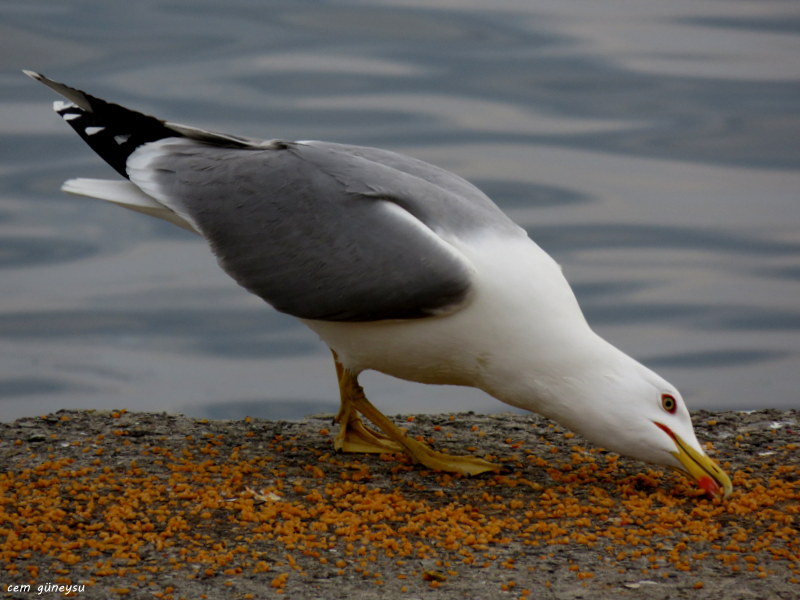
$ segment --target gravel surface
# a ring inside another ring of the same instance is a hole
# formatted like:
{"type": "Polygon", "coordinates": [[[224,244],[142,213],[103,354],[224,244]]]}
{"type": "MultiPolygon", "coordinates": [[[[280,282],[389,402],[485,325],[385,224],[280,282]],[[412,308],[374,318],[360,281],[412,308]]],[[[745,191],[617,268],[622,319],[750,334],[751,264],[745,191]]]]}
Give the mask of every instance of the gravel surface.
{"type": "Polygon", "coordinates": [[[679,598],[794,599],[800,597],[800,544],[796,531],[800,510],[799,411],[694,412],[696,431],[734,480],[734,493],[727,501],[711,500],[681,476],[605,452],[535,415],[425,415],[394,418],[411,433],[450,453],[475,453],[501,463],[507,472],[470,478],[432,472],[409,464],[403,456],[344,455],[333,452],[331,416],[315,416],[296,423],[263,420],[213,421],[122,411],[67,411],[0,424],[0,588],[4,598],[65,597],[59,586],[78,586],[68,597],[87,599],[362,598],[675,599],[679,598]]]}

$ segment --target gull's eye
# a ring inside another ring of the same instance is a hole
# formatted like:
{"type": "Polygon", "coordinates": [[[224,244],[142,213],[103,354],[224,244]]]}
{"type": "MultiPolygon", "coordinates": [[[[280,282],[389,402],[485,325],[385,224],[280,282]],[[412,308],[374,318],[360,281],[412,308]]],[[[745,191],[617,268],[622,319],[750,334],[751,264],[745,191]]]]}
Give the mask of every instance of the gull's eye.
{"type": "Polygon", "coordinates": [[[671,414],[675,413],[677,409],[677,401],[672,395],[668,394],[662,394],[661,398],[661,402],[662,408],[666,411],[671,414]]]}

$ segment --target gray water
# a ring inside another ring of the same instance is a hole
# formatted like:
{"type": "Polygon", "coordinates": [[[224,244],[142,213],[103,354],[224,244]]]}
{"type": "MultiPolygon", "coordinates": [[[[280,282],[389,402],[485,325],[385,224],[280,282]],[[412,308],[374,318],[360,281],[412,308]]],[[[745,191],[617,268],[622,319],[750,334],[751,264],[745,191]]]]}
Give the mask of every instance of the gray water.
{"type": "MultiPolygon", "coordinates": [[[[288,418],[337,409],[337,389],[329,353],[310,331],[244,292],[222,273],[201,240],[168,224],[58,191],[63,179],[115,176],[50,109],[53,94],[20,74],[20,68],[35,69],[109,99],[179,122],[264,138],[318,139],[378,146],[411,154],[454,171],[480,186],[562,264],[590,321],[601,334],[678,385],[692,408],[733,409],[799,406],[800,356],[800,7],[796,1],[476,1],[212,1],[5,0],[0,6],[0,420],[70,408],[164,410],[214,418],[253,416],[288,418]]],[[[505,406],[475,390],[424,386],[369,373],[362,381],[376,404],[388,413],[505,410],[505,406]]]]}

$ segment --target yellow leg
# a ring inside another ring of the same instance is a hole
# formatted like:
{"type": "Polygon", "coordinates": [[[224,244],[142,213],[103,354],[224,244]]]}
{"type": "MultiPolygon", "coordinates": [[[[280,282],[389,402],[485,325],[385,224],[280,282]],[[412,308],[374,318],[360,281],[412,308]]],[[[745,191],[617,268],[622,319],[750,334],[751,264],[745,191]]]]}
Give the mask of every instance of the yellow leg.
{"type": "Polygon", "coordinates": [[[334,448],[340,451],[358,453],[389,453],[402,452],[403,448],[380,433],[367,427],[360,418],[359,413],[351,401],[348,383],[344,381],[345,370],[336,358],[335,352],[334,358],[340,390],[341,404],[339,412],[333,422],[340,424],[340,429],[334,440],[334,448]]]}
{"type": "Polygon", "coordinates": [[[351,452],[393,452],[402,451],[409,455],[414,461],[436,470],[472,475],[490,471],[499,471],[500,467],[477,457],[467,456],[455,456],[437,452],[408,436],[369,402],[357,380],[357,376],[343,367],[334,354],[341,396],[341,408],[336,419],[342,426],[334,442],[334,448],[351,452]],[[365,416],[382,431],[383,435],[364,426],[358,413],[365,416]]]}

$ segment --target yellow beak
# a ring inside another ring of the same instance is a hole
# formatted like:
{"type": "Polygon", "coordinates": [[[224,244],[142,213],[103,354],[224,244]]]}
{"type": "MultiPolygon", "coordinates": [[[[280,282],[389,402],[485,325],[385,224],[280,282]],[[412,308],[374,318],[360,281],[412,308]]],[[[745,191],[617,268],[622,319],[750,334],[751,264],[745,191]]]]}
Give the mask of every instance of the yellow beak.
{"type": "Polygon", "coordinates": [[[672,453],[681,464],[683,469],[676,468],[696,481],[700,487],[713,497],[727,498],[732,490],[732,482],[726,473],[704,453],[699,452],[685,442],[676,434],[666,426],[656,422],[656,424],[672,438],[676,445],[676,450],[672,453]]]}

